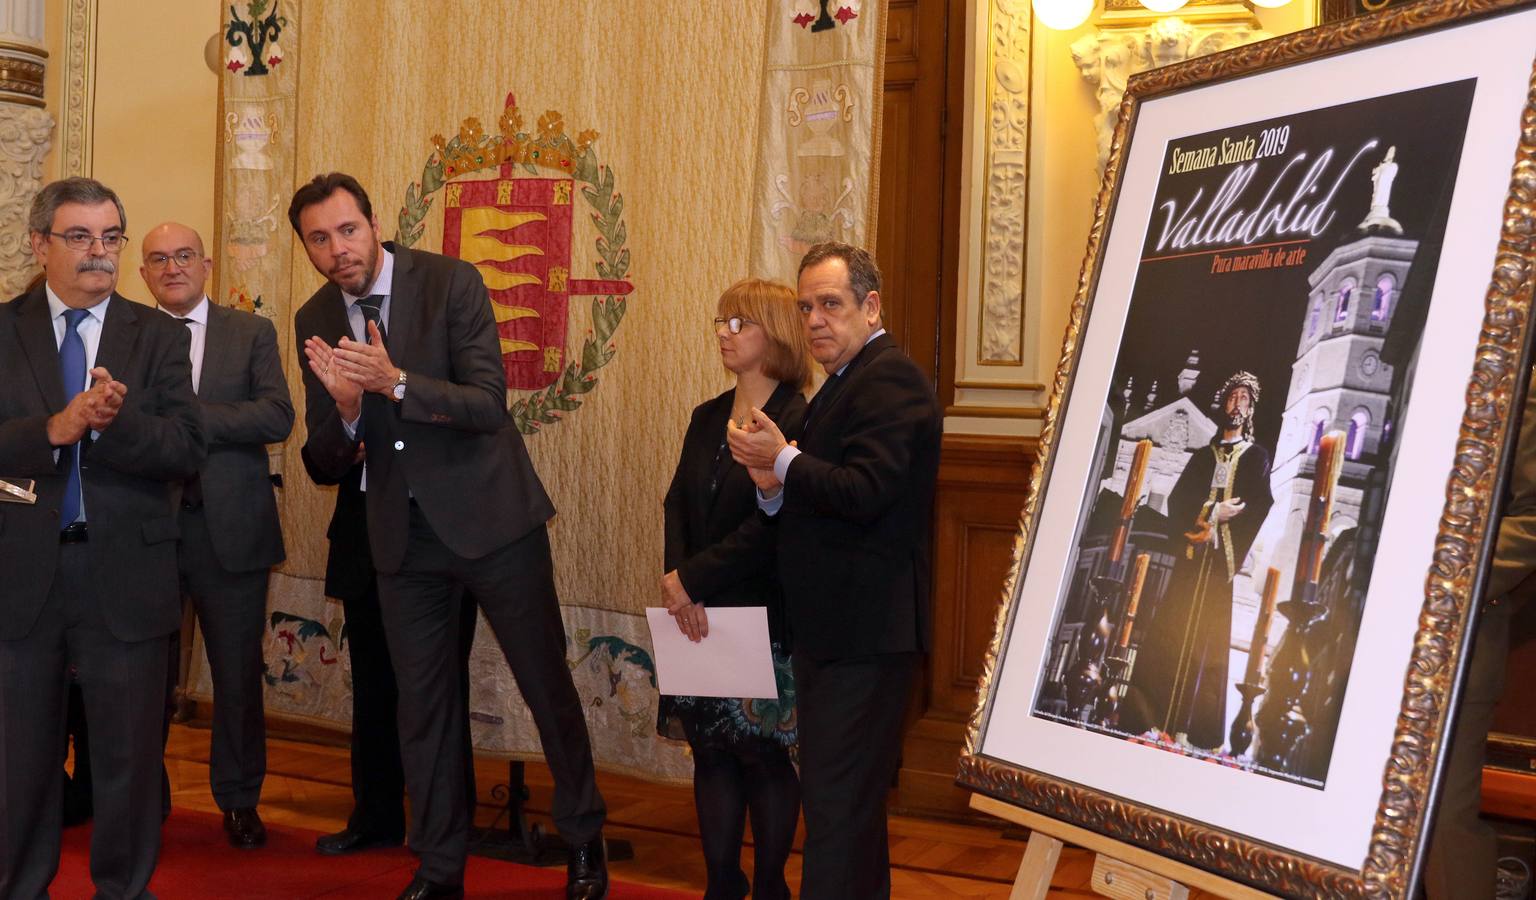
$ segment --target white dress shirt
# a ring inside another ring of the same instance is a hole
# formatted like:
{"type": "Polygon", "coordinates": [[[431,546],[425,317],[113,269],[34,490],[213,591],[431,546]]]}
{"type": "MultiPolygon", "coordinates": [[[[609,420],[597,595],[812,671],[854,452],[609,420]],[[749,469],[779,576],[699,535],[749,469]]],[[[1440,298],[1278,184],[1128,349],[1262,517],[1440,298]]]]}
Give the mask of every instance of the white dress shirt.
{"type": "Polygon", "coordinates": [[[199,390],[207,332],[208,308],[209,303],[206,293],[195,307],[185,316],[178,316],[161,306],[161,310],[180,322],[191,323],[187,326],[191,341],[190,358],[192,369],[192,381],[194,392],[199,390]]]}
{"type": "MultiPolygon", "coordinates": [[[[92,307],[86,309],[91,314],[83,319],[77,327],[77,332],[81,338],[85,348],[86,362],[86,373],[95,366],[95,361],[105,320],[106,312],[111,298],[110,294],[92,307]]],[[[69,309],[51,288],[45,284],[45,291],[55,334],[56,348],[61,347],[67,328],[64,312],[69,309]]],[[[88,389],[90,383],[82,382],[88,389]]]]}

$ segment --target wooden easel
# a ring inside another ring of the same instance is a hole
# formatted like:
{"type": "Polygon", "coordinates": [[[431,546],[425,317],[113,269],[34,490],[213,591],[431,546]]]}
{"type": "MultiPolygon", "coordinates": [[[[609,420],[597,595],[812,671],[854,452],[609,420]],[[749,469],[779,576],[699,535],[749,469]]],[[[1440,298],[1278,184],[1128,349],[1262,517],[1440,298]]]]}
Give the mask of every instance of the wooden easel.
{"type": "Polygon", "coordinates": [[[1009,900],[1045,900],[1064,842],[1090,849],[1096,854],[1092,877],[1092,890],[1098,895],[1125,900],[1186,900],[1191,887],[1236,900],[1269,900],[1272,895],[1110,838],[976,793],[970,799],[971,808],[1031,829],[1031,833],[1009,900]]]}

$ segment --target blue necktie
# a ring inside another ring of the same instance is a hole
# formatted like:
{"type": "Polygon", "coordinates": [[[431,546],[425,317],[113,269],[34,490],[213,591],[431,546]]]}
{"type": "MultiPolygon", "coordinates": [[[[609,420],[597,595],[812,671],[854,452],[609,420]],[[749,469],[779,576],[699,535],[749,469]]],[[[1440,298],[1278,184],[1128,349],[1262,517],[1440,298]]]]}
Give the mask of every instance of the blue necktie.
{"type": "MultiPolygon", "coordinates": [[[[83,309],[69,309],[64,312],[66,329],[59,351],[61,380],[64,388],[64,399],[66,404],[85,389],[87,375],[85,345],[77,330],[79,325],[90,312],[83,309]]],[[[79,467],[79,441],[61,450],[61,461],[68,466],[68,478],[61,506],[61,529],[75,522],[81,511],[81,479],[79,467]]]]}

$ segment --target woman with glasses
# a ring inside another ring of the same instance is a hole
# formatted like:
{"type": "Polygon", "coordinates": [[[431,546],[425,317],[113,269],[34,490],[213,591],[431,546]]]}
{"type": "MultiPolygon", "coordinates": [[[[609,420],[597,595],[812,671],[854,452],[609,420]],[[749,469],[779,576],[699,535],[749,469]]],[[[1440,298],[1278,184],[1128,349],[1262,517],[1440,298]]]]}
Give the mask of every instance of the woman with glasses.
{"type": "MultiPolygon", "coordinates": [[[[706,596],[690,595],[691,604],[672,609],[681,631],[694,639],[707,639],[707,607],[767,606],[779,696],[776,700],[662,696],[657,730],[665,737],[688,740],[695,763],[694,794],[708,874],[706,900],[739,900],[749,893],[761,900],[790,897],[783,871],[798,823],[800,787],[791,756],[796,740],[793,683],[788,658],[781,645],[782,603],[772,566],[756,572],[741,572],[723,580],[730,586],[706,596]],[[754,874],[750,884],[740,868],[740,852],[748,813],[754,840],[754,874]]],[[[671,574],[686,562],[692,572],[703,566],[723,566],[710,551],[756,517],[755,486],[746,470],[734,462],[726,445],[727,421],[750,422],[752,408],[760,408],[791,437],[796,437],[806,406],[802,393],[810,384],[811,361],[793,291],[781,283],[749,278],[732,285],[719,299],[715,330],[722,363],[736,378],[736,387],[695,408],[683,442],[680,460],[665,501],[665,568],[671,574]]]]}

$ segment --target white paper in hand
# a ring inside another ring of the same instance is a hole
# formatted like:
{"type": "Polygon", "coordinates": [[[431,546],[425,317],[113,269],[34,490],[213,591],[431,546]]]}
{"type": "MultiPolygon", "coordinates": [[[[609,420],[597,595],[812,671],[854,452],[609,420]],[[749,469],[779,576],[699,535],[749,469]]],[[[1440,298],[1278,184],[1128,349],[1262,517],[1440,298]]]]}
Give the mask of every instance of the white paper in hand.
{"type": "Polygon", "coordinates": [[[707,609],[709,635],[696,644],[681,633],[674,618],[663,608],[646,608],[660,693],[671,695],[774,699],[777,693],[765,607],[723,607],[707,609]]]}

